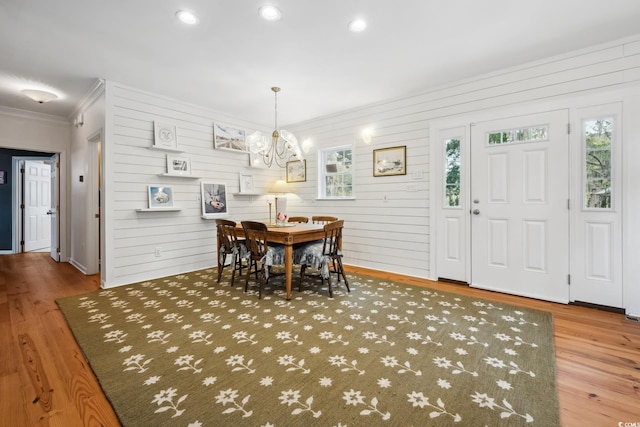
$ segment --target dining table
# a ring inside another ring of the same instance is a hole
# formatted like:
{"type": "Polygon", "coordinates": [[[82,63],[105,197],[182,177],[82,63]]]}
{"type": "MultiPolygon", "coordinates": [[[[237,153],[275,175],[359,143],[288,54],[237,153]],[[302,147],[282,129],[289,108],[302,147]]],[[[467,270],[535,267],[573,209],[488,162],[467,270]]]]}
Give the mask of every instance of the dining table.
{"type": "MultiPolygon", "coordinates": [[[[267,224],[267,241],[270,243],[275,243],[284,245],[286,299],[291,300],[291,289],[293,270],[293,246],[296,244],[322,239],[324,238],[324,225],[320,224],[288,223],[279,224],[266,221],[258,221],[267,224]]],[[[237,222],[237,237],[244,237],[244,231],[240,222],[237,222]]],[[[220,257],[217,257],[218,261],[218,268],[221,268],[220,261],[220,257]]],[[[218,236],[218,250],[221,245],[218,236]]]]}

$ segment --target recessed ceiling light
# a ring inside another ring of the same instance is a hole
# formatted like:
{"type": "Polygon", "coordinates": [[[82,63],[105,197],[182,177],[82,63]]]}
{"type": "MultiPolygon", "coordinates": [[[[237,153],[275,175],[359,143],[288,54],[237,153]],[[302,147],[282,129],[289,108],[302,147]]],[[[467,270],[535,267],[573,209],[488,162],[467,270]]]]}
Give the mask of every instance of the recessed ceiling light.
{"type": "Polygon", "coordinates": [[[271,21],[276,21],[280,19],[281,17],[281,11],[276,7],[268,5],[259,8],[259,14],[265,19],[271,21]]]}
{"type": "Polygon", "coordinates": [[[181,10],[177,12],[176,13],[176,17],[182,22],[189,25],[194,25],[198,24],[199,20],[199,19],[193,12],[185,10],[181,10]]]}
{"type": "Polygon", "coordinates": [[[348,27],[351,32],[361,32],[365,30],[367,26],[367,24],[364,20],[360,19],[354,19],[349,23],[348,27]]]}
{"type": "Polygon", "coordinates": [[[21,91],[24,95],[41,104],[57,99],[58,99],[58,95],[51,92],[41,90],[29,89],[25,89],[21,91]]]}

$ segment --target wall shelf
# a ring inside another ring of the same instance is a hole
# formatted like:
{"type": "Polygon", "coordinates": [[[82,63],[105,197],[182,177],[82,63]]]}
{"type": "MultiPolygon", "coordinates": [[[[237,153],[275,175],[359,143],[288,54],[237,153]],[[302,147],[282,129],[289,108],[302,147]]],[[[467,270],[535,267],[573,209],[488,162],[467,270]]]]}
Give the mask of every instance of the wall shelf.
{"type": "Polygon", "coordinates": [[[173,207],[175,208],[142,208],[136,209],[136,212],[164,212],[181,211],[181,208],[173,207]]]}
{"type": "Polygon", "coordinates": [[[232,193],[232,195],[237,196],[260,196],[264,194],[259,193],[240,192],[238,192],[236,193],[232,193]]]}
{"type": "Polygon", "coordinates": [[[162,174],[158,174],[158,176],[167,177],[183,178],[190,179],[196,179],[200,178],[199,176],[189,175],[184,175],[165,173],[160,173],[162,174]]]}
{"type": "Polygon", "coordinates": [[[147,147],[148,149],[153,150],[168,152],[178,153],[182,153],[185,151],[178,149],[168,148],[153,146],[149,147],[147,147]]]}

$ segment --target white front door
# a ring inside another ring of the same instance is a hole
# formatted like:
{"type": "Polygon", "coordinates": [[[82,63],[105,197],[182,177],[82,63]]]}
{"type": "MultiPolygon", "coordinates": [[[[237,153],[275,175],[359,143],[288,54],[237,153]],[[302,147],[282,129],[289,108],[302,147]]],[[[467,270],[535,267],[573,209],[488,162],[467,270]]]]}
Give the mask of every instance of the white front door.
{"type": "Polygon", "coordinates": [[[49,249],[51,245],[51,218],[49,213],[51,206],[51,199],[50,166],[41,161],[25,161],[24,210],[24,250],[27,252],[32,251],[49,249]]]}
{"type": "Polygon", "coordinates": [[[472,126],[471,137],[471,285],[480,288],[564,303],[569,302],[569,216],[568,203],[569,197],[568,110],[550,112],[483,122],[472,126]]]}

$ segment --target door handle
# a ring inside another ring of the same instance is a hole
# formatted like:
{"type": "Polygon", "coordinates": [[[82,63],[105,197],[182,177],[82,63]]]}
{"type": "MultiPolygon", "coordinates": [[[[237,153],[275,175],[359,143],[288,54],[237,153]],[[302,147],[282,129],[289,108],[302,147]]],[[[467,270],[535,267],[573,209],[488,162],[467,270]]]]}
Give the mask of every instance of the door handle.
{"type": "Polygon", "coordinates": [[[474,211],[473,209],[473,213],[474,215],[478,215],[480,214],[480,210],[479,209],[475,209],[474,211]]]}
{"type": "Polygon", "coordinates": [[[49,215],[53,215],[55,213],[51,210],[50,210],[45,214],[49,215]]]}

